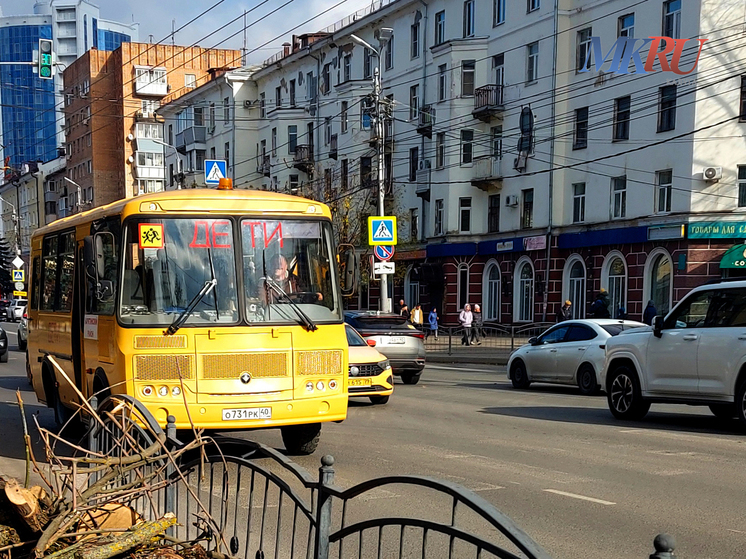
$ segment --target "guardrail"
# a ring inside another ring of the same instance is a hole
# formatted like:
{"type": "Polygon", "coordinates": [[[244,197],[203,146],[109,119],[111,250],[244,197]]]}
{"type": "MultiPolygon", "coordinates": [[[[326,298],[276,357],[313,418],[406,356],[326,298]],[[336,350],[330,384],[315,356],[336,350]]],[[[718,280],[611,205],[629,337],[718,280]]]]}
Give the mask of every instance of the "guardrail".
{"type": "MultiPolygon", "coordinates": [[[[517,325],[503,325],[496,323],[485,322],[480,328],[473,327],[468,331],[469,343],[473,340],[477,347],[509,353],[527,343],[530,338],[539,335],[555,323],[547,322],[532,323],[517,325]]],[[[474,347],[464,343],[466,334],[465,329],[461,326],[439,326],[436,335],[426,324],[419,328],[425,333],[425,346],[428,352],[446,352],[450,355],[461,346],[468,347],[474,347]]]]}

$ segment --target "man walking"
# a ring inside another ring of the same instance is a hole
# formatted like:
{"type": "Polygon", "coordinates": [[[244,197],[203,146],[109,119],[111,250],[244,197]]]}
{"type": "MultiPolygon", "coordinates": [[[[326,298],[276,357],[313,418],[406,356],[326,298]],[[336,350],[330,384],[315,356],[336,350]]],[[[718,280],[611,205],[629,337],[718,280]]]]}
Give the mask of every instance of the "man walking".
{"type": "Polygon", "coordinates": [[[481,345],[480,336],[483,336],[483,320],[480,305],[475,303],[473,313],[473,321],[471,339],[471,345],[481,345]]]}
{"type": "Polygon", "coordinates": [[[464,331],[462,339],[462,345],[472,345],[472,342],[470,340],[471,336],[471,332],[473,321],[473,314],[471,310],[471,306],[468,304],[466,304],[461,312],[459,316],[459,321],[464,331]]]}
{"type": "Polygon", "coordinates": [[[557,314],[557,321],[558,323],[572,318],[572,314],[571,307],[572,303],[570,300],[566,300],[559,310],[557,314]]]}
{"type": "Polygon", "coordinates": [[[597,298],[591,306],[590,311],[591,316],[598,319],[603,318],[610,318],[608,293],[605,288],[601,288],[597,298]]]}

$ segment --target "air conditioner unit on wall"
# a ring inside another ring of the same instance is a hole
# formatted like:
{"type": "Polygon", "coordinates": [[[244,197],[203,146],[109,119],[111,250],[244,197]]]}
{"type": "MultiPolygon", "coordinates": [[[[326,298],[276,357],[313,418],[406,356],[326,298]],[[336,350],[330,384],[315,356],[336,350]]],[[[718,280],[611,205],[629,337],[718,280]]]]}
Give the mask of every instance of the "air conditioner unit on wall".
{"type": "Polygon", "coordinates": [[[252,101],[250,100],[244,100],[243,105],[244,109],[250,109],[252,105],[252,101]]]}
{"type": "Polygon", "coordinates": [[[505,199],[505,203],[506,207],[514,207],[518,206],[518,196],[516,195],[507,195],[505,199]]]}
{"type": "Polygon", "coordinates": [[[709,181],[716,181],[722,179],[722,167],[707,167],[703,169],[703,176],[704,180],[709,181]]]}

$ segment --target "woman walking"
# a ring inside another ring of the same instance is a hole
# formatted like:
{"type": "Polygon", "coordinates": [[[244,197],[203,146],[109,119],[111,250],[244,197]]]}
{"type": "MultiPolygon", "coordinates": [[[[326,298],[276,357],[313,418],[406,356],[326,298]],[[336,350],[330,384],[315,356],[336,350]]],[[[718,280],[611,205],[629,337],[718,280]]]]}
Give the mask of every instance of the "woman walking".
{"type": "Polygon", "coordinates": [[[435,307],[433,307],[430,312],[428,318],[429,328],[426,332],[426,339],[428,339],[430,335],[434,335],[437,342],[438,338],[438,320],[437,311],[435,307]]]}

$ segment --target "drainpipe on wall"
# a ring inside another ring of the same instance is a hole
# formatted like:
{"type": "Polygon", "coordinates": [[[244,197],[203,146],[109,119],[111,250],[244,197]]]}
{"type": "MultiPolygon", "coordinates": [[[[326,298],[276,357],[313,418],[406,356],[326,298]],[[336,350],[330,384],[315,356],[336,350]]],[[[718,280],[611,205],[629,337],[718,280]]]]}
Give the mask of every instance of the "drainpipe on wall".
{"type": "Polygon", "coordinates": [[[553,212],[554,161],[555,145],[556,105],[557,67],[558,43],[559,9],[559,0],[555,0],[554,5],[553,61],[552,66],[551,109],[550,129],[551,131],[549,161],[550,168],[548,185],[549,189],[548,200],[548,218],[545,280],[542,318],[543,323],[547,321],[547,313],[549,293],[549,282],[551,263],[551,247],[553,212]]]}
{"type": "MultiPolygon", "coordinates": [[[[311,53],[311,45],[308,46],[308,55],[317,61],[317,70],[315,78],[316,80],[316,86],[314,94],[316,107],[315,112],[314,141],[313,147],[314,149],[314,178],[310,181],[314,186],[314,190],[316,190],[316,186],[315,165],[318,160],[319,162],[320,149],[317,149],[320,145],[319,137],[320,117],[319,111],[320,107],[320,94],[318,86],[320,82],[320,78],[321,62],[320,58],[312,54],[311,53]]],[[[306,137],[306,141],[310,140],[306,137]]],[[[323,199],[323,196],[318,197],[323,199]]]]}

